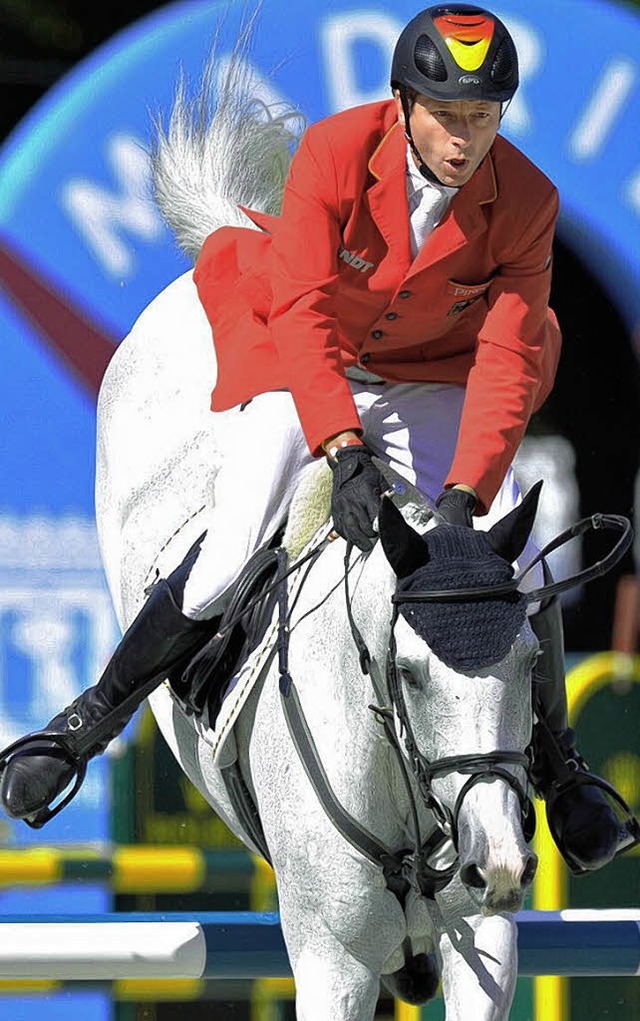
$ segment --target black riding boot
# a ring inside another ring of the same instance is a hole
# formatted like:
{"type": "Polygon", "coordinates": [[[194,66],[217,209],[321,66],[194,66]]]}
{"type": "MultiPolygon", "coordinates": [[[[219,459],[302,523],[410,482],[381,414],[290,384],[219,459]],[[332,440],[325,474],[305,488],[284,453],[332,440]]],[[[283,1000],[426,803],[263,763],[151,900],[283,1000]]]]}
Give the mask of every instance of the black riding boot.
{"type": "Polygon", "coordinates": [[[572,871],[577,874],[596,870],[611,861],[618,851],[635,841],[629,830],[620,820],[608,796],[595,778],[590,782],[587,765],[576,749],[574,732],[569,728],[565,678],[564,640],[560,602],[556,597],[549,600],[530,621],[539,641],[542,654],[537,664],[534,679],[534,707],[538,722],[534,725],[532,779],[538,794],[545,799],[547,820],[553,838],[572,871]]]}
{"type": "Polygon", "coordinates": [[[174,669],[187,664],[192,654],[211,636],[212,621],[194,621],[181,614],[168,581],[162,579],[153,589],[141,610],[122,638],[98,683],[84,692],[66,709],[54,717],[42,732],[23,739],[24,746],[11,755],[1,777],[0,798],[7,815],[41,825],[51,817],[48,807],[81,771],[81,782],[87,760],[104,751],[107,746],[123,729],[145,697],[174,669]],[[48,735],[57,735],[60,741],[47,740],[48,735]]]}

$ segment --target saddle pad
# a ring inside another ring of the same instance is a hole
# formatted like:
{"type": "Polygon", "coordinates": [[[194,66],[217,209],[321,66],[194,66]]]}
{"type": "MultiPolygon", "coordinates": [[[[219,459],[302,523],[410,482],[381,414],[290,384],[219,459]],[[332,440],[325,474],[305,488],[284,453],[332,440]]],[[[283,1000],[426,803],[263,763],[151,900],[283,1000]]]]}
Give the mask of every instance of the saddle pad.
{"type": "MultiPolygon", "coordinates": [[[[309,465],[303,474],[292,501],[282,544],[286,550],[291,562],[297,559],[304,548],[310,544],[312,538],[330,517],[333,475],[326,459],[322,458],[309,465]]],[[[376,456],[374,461],[390,487],[394,489],[394,502],[399,509],[407,509],[410,522],[419,531],[424,531],[432,515],[425,497],[393,468],[376,456]]]]}
{"type": "Polygon", "coordinates": [[[322,458],[313,462],[306,468],[298,485],[291,503],[282,544],[287,552],[290,562],[294,562],[328,520],[330,513],[331,496],[333,476],[326,459],[322,458]]]}

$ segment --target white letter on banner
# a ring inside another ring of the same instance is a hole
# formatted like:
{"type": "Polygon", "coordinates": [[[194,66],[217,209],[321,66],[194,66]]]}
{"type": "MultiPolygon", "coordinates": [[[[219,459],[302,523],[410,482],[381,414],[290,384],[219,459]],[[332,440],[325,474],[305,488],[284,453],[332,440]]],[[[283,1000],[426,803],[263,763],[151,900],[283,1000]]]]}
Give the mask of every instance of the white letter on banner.
{"type": "Polygon", "coordinates": [[[108,143],[107,158],[113,169],[120,185],[120,192],[107,191],[104,187],[86,179],[78,178],[68,182],[62,191],[62,203],[75,225],[107,272],[120,276],[130,276],[134,267],[132,253],[119,234],[123,229],[149,243],[159,239],[164,231],[163,222],[151,199],[149,158],[141,143],[129,136],[115,135],[108,143]]]}
{"type": "Polygon", "coordinates": [[[531,26],[508,16],[504,17],[496,12],[512,34],[518,55],[520,85],[509,107],[504,119],[505,124],[511,133],[518,136],[523,136],[531,132],[533,128],[533,122],[530,108],[526,99],[526,83],[535,76],[541,66],[544,49],[543,43],[541,39],[531,26]]]}
{"type": "Polygon", "coordinates": [[[323,22],[320,31],[329,94],[333,110],[337,112],[358,105],[390,97],[389,74],[394,47],[403,25],[393,18],[384,14],[369,12],[351,13],[333,16],[323,22]],[[379,83],[369,90],[358,87],[355,45],[360,42],[374,45],[381,51],[380,65],[381,71],[379,83]]]}
{"type": "Polygon", "coordinates": [[[570,154],[577,160],[592,159],[597,156],[637,79],[636,68],[632,61],[619,59],[613,61],[608,65],[569,141],[570,154]]]}

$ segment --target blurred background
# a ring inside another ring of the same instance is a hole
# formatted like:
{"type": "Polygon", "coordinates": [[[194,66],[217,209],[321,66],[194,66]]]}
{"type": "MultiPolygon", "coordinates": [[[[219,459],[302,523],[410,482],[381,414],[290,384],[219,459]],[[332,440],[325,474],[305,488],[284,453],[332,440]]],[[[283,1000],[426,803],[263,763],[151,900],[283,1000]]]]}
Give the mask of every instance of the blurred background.
{"type": "MultiPolygon", "coordinates": [[[[100,564],[93,518],[95,402],[104,367],[142,309],[167,283],[189,267],[151,202],[147,155],[153,114],[168,112],[180,69],[195,90],[214,32],[219,31],[221,67],[251,2],[88,3],[45,0],[0,0],[0,336],[0,739],[3,745],[41,724],[95,679],[118,637],[100,564]]],[[[537,537],[541,544],[580,517],[599,511],[633,516],[637,496],[640,305],[640,3],[599,0],[502,0],[492,7],[514,33],[521,59],[522,84],[502,130],[558,184],[563,205],[555,243],[553,302],[566,338],[555,391],[534,421],[517,460],[522,486],[546,480],[537,537]]],[[[43,833],[0,819],[0,912],[95,911],[110,909],[269,908],[276,902],[268,870],[245,854],[177,770],[148,717],[135,722],[110,756],[94,763],[80,795],[43,833]],[[175,846],[196,856],[202,883],[176,878],[175,846]],[[28,850],[48,845],[47,858],[28,850]]],[[[263,0],[250,58],[257,88],[266,99],[293,101],[311,122],[346,107],[388,96],[389,61],[397,33],[421,5],[411,2],[263,0]]],[[[564,605],[573,716],[591,764],[615,783],[638,810],[640,751],[638,744],[637,581],[632,554],[603,580],[571,594],[564,605]]],[[[0,1019],[79,1017],[133,1021],[204,1017],[270,1019],[293,1017],[290,984],[260,982],[141,988],[131,983],[100,990],[0,988],[0,1019]]],[[[514,1019],[621,1021],[640,1016],[637,982],[622,980],[520,980],[514,1019]]],[[[637,855],[616,863],[603,875],[575,884],[549,850],[533,895],[537,907],[636,905],[637,855]]],[[[599,556],[600,546],[570,547],[554,566],[559,575],[599,556]]],[[[394,1017],[394,1005],[381,999],[379,1017],[394,1017]]],[[[439,1004],[427,1013],[437,1021],[439,1004]]]]}

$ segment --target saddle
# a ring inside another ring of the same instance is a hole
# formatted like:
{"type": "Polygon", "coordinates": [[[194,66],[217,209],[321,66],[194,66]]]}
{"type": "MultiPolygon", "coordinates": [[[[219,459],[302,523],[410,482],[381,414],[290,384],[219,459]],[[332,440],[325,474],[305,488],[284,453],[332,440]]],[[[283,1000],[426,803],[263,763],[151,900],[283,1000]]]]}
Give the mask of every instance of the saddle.
{"type": "Polygon", "coordinates": [[[279,549],[282,533],[278,533],[269,543],[258,549],[246,563],[239,577],[232,587],[228,604],[222,615],[211,621],[215,632],[209,640],[190,660],[187,665],[169,675],[168,680],[173,691],[187,713],[201,716],[207,709],[210,727],[214,726],[230,682],[251,654],[260,644],[272,618],[277,596],[275,583],[279,561],[279,549]]]}

